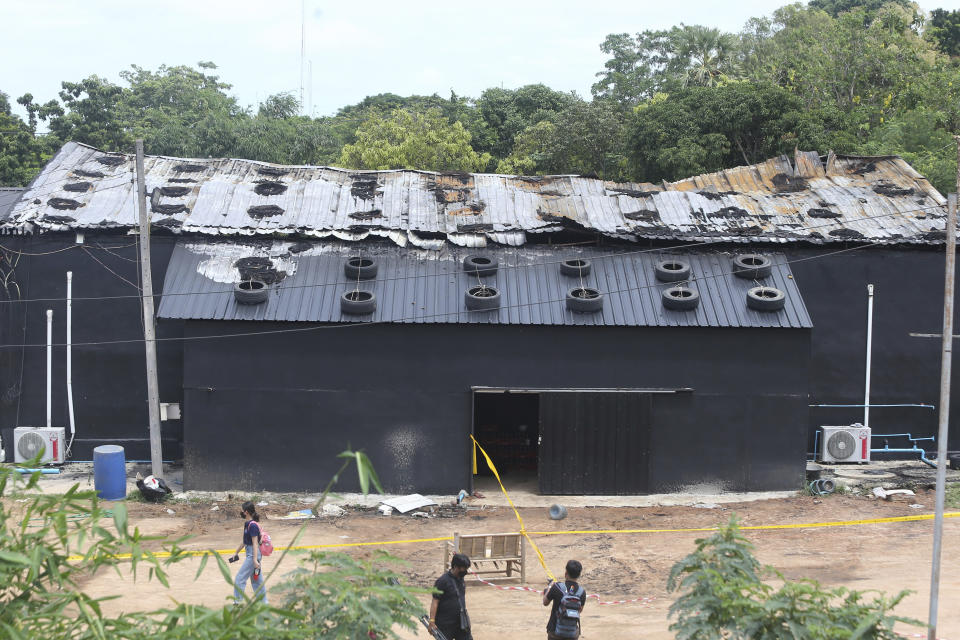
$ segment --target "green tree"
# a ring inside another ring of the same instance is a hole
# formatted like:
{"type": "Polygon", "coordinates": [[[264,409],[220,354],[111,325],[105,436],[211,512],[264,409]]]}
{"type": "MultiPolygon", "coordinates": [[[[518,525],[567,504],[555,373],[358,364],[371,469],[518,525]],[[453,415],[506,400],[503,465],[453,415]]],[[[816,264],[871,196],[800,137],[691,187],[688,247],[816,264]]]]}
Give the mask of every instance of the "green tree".
{"type": "Polygon", "coordinates": [[[24,186],[35,176],[52,154],[47,141],[36,136],[34,126],[26,123],[18,116],[12,112],[12,107],[6,94],[0,91],[0,186],[24,186]]]}
{"type": "Polygon", "coordinates": [[[887,121],[873,132],[868,142],[860,147],[861,152],[871,155],[899,155],[925,177],[943,194],[956,190],[956,173],[957,167],[956,148],[952,135],[942,128],[943,120],[943,113],[920,107],[915,110],[903,113],[887,121]]]}
{"type": "Polygon", "coordinates": [[[301,106],[299,101],[291,92],[287,92],[269,96],[259,105],[258,112],[258,116],[267,118],[280,119],[285,119],[292,118],[298,115],[301,106]]]}
{"type": "Polygon", "coordinates": [[[943,53],[953,57],[960,56],[960,10],[949,11],[939,8],[931,11],[929,19],[925,25],[924,35],[935,43],[938,49],[943,53]]]}
{"type": "Polygon", "coordinates": [[[798,98],[785,89],[771,85],[735,82],[719,87],[695,87],[652,100],[635,111],[629,134],[629,151],[637,178],[646,181],[673,180],[733,166],[753,164],[798,147],[812,149],[837,147],[843,136],[837,134],[845,127],[839,111],[826,109],[807,111],[798,98]]]}
{"type": "Polygon", "coordinates": [[[909,592],[905,591],[888,598],[884,594],[853,591],[845,588],[825,589],[815,581],[788,579],[771,567],[761,566],[752,553],[753,546],[740,534],[735,515],[711,537],[696,540],[696,550],[673,566],[668,579],[668,591],[679,592],[679,598],[670,606],[670,616],[677,620],[669,626],[679,640],[848,640],[852,638],[867,640],[896,640],[901,637],[893,629],[895,622],[920,625],[918,621],[895,615],[891,612],[909,592]],[[765,577],[783,583],[777,588],[762,582],[765,577]]]}
{"type": "Polygon", "coordinates": [[[620,179],[626,167],[625,160],[625,119],[623,111],[609,101],[595,100],[591,102],[577,100],[549,120],[544,120],[526,129],[517,136],[513,152],[498,164],[497,173],[532,174],[586,174],[599,176],[605,179],[620,179]]]}
{"type": "Polygon", "coordinates": [[[576,99],[574,95],[553,90],[542,84],[525,85],[515,90],[496,88],[486,89],[477,101],[476,108],[485,128],[489,133],[485,139],[477,141],[477,149],[482,152],[489,152],[494,158],[505,158],[513,148],[516,136],[527,128],[560,112],[576,99]]]}
{"type": "Polygon", "coordinates": [[[471,146],[471,134],[458,122],[451,124],[438,109],[431,109],[421,113],[396,108],[389,116],[374,116],[362,123],[357,131],[356,143],[344,146],[339,163],[345,167],[363,169],[421,169],[437,171],[483,171],[490,161],[490,155],[477,153],[471,146]]]}
{"type": "Polygon", "coordinates": [[[846,111],[861,111],[865,120],[873,124],[896,111],[901,105],[902,89],[922,82],[924,76],[935,67],[936,53],[931,44],[923,40],[912,27],[913,12],[895,4],[885,4],[870,20],[865,8],[856,8],[842,13],[835,18],[825,12],[796,5],[787,5],[774,13],[776,55],[772,66],[775,75],[767,79],[787,88],[802,99],[809,109],[833,104],[846,111]]]}
{"type": "Polygon", "coordinates": [[[913,9],[913,4],[908,0],[809,0],[808,5],[810,8],[820,10],[825,12],[836,18],[842,13],[860,9],[871,15],[879,11],[884,5],[892,3],[906,9],[913,9]]]}

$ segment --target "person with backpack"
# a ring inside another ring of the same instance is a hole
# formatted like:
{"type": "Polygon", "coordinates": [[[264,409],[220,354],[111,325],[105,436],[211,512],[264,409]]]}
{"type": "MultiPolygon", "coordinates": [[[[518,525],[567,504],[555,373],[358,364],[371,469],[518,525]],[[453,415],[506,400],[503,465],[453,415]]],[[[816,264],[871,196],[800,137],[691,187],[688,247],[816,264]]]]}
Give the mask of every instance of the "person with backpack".
{"type": "Polygon", "coordinates": [[[242,504],[241,517],[245,518],[242,542],[229,562],[236,562],[239,558],[239,552],[245,549],[245,558],[235,578],[234,604],[241,605],[248,578],[254,589],[254,597],[262,597],[263,602],[267,603],[265,580],[261,574],[261,545],[264,541],[264,534],[259,523],[260,517],[253,502],[248,500],[242,504]]]}
{"type": "Polygon", "coordinates": [[[543,606],[553,605],[547,625],[547,634],[548,640],[566,640],[579,638],[581,615],[586,602],[586,593],[584,589],[578,582],[582,569],[582,564],[576,560],[571,560],[566,563],[564,582],[551,582],[543,592],[543,606]]]}
{"type": "Polygon", "coordinates": [[[448,640],[472,640],[470,620],[465,607],[465,588],[464,577],[472,563],[465,554],[457,553],[452,556],[450,569],[436,580],[434,586],[435,592],[431,604],[429,618],[429,629],[432,634],[438,629],[448,640]]]}

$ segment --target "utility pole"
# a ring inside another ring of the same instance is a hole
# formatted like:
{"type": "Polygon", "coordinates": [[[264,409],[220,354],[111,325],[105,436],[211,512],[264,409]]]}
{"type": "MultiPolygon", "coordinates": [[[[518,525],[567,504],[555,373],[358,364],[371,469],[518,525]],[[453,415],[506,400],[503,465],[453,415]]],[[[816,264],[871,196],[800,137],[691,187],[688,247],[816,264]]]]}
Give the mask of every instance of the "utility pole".
{"type": "Polygon", "coordinates": [[[136,142],[136,163],[139,215],[139,238],[142,281],[142,304],[144,324],[150,442],[152,475],[158,479],[163,478],[160,420],[155,331],[154,304],[150,255],[150,220],[146,202],[143,140],[139,138],[136,142]]]}
{"type": "MultiPolygon", "coordinates": [[[[928,640],[936,640],[942,543],[943,517],[945,498],[945,483],[949,426],[949,406],[950,402],[955,268],[957,203],[957,192],[948,195],[948,216],[946,226],[946,248],[944,302],[939,422],[934,531],[928,627],[928,640]]],[[[960,137],[956,136],[958,167],[957,174],[957,190],[960,191],[960,137]]]]}

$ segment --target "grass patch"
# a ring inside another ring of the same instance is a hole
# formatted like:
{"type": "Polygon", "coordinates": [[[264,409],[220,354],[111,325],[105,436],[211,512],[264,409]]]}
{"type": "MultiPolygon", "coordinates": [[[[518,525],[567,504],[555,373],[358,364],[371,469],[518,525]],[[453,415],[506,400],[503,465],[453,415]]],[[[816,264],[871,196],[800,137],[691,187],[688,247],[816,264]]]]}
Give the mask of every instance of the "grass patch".
{"type": "Polygon", "coordinates": [[[946,485],[945,490],[945,503],[946,507],[954,509],[960,508],[960,483],[951,483],[946,485]]]}

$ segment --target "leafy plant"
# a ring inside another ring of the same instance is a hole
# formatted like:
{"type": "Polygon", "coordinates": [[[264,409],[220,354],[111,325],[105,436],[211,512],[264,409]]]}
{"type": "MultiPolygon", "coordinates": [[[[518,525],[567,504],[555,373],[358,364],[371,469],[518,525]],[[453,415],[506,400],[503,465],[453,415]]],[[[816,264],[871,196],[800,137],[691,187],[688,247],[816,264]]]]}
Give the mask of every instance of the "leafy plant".
{"type": "Polygon", "coordinates": [[[891,614],[892,610],[909,592],[905,590],[890,598],[882,593],[849,590],[842,587],[827,590],[814,580],[788,580],[771,566],[762,566],[752,554],[753,546],[741,535],[735,515],[711,537],[696,540],[697,549],[672,567],[668,580],[668,590],[681,593],[669,609],[669,616],[678,618],[670,627],[679,640],[749,639],[754,640],[894,640],[901,637],[892,630],[896,621],[919,626],[921,622],[891,614]],[[766,584],[764,578],[783,582],[779,588],[766,584]]]}
{"type": "MultiPolygon", "coordinates": [[[[149,611],[110,616],[104,613],[104,603],[121,595],[94,598],[83,591],[83,580],[103,570],[128,571],[136,578],[143,574],[169,588],[168,566],[198,555],[182,547],[188,536],[169,540],[161,536],[147,536],[129,525],[125,504],[115,503],[106,512],[93,491],[81,491],[76,484],[64,494],[38,494],[39,472],[23,479],[12,467],[0,467],[0,637],[21,640],[40,638],[47,640],[178,640],[182,639],[261,640],[268,629],[270,638],[288,640],[327,638],[368,638],[367,632],[375,630],[379,638],[394,638],[393,625],[409,628],[423,611],[414,594],[419,591],[398,585],[395,573],[384,568],[390,557],[383,553],[372,560],[357,560],[344,553],[312,554],[273,587],[284,596],[284,606],[268,606],[259,599],[249,599],[240,607],[205,607],[182,603],[149,611]],[[347,628],[366,628],[362,635],[347,628]]],[[[339,475],[356,462],[362,488],[381,487],[368,458],[361,452],[347,451],[340,455],[345,461],[314,507],[319,509],[339,475]]],[[[219,553],[202,551],[196,578],[202,574],[213,556],[226,584],[232,584],[231,570],[219,553]]],[[[291,552],[288,547],[278,558],[268,580],[291,552]]],[[[293,547],[306,530],[304,524],[294,538],[293,547]]]]}

